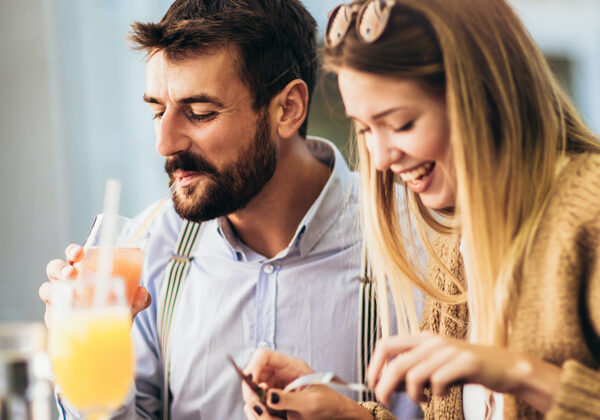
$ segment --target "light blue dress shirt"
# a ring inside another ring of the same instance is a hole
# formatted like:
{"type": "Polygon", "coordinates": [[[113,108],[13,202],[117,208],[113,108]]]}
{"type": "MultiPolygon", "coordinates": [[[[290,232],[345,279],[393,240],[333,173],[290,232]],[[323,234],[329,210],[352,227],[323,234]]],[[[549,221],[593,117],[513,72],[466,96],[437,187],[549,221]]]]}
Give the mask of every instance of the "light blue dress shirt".
{"type": "MultiPolygon", "coordinates": [[[[319,196],[300,223],[288,247],[270,260],[252,250],[238,240],[225,217],[203,223],[189,273],[181,291],[171,327],[170,382],[172,420],[245,419],[240,380],[225,357],[230,354],[243,368],[257,348],[263,346],[300,358],[317,371],[332,371],[349,381],[358,381],[357,345],[361,255],[358,198],[358,175],[350,171],[339,151],[328,141],[312,138],[306,140],[313,155],[331,168],[330,178],[319,196]]],[[[163,371],[156,322],[158,296],[165,277],[165,269],[174,249],[183,222],[169,202],[149,227],[152,234],[141,281],[153,297],[152,306],[136,316],[133,332],[136,355],[135,408],[131,396],[129,406],[120,410],[119,418],[162,418],[163,371]]],[[[416,407],[403,397],[396,401],[394,411],[404,419],[413,415],[416,407]]],[[[350,397],[357,398],[358,394],[348,393],[350,397]]]]}

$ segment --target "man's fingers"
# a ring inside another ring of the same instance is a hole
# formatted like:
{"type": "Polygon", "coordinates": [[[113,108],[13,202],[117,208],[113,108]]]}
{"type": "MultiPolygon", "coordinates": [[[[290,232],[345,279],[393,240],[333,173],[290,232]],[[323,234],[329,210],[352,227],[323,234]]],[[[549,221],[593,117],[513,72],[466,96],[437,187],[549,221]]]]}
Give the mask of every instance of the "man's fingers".
{"type": "Polygon", "coordinates": [[[63,260],[56,259],[51,261],[47,264],[46,271],[47,278],[52,281],[56,280],[63,279],[64,274],[72,274],[70,269],[75,269],[63,260]]]}
{"type": "Polygon", "coordinates": [[[137,292],[130,310],[131,310],[132,319],[140,312],[144,310],[150,306],[152,302],[151,296],[147,290],[142,286],[139,286],[137,292]]]}
{"type": "Polygon", "coordinates": [[[84,250],[80,245],[74,244],[70,244],[65,250],[66,261],[55,259],[49,262],[46,267],[46,274],[48,279],[52,281],[71,278],[72,279],[76,278],[77,271],[73,266],[73,264],[80,262],[84,255],[84,250]]]}
{"type": "Polygon", "coordinates": [[[56,259],[49,262],[46,268],[46,274],[49,281],[42,284],[39,289],[38,292],[40,299],[47,304],[50,304],[51,296],[51,282],[63,279],[75,279],[78,271],[73,267],[64,261],[56,259]]]}
{"type": "Polygon", "coordinates": [[[78,262],[82,260],[84,255],[84,252],[83,247],[77,244],[69,244],[65,250],[65,255],[69,264],[73,264],[78,262]]]}
{"type": "Polygon", "coordinates": [[[51,286],[50,282],[44,282],[40,287],[38,293],[41,300],[47,304],[51,303],[50,302],[50,294],[51,286]]]}
{"type": "Polygon", "coordinates": [[[50,322],[49,324],[50,318],[48,309],[48,305],[46,308],[46,310],[44,316],[44,321],[47,328],[50,328],[50,322]]]}

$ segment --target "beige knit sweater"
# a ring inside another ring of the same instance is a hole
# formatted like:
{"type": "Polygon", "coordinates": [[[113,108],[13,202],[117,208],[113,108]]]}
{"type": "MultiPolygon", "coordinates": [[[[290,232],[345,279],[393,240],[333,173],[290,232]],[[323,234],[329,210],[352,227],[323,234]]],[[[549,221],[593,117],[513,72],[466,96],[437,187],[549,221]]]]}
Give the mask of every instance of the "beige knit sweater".
{"type": "MultiPolygon", "coordinates": [[[[586,419],[600,419],[600,154],[584,154],[573,158],[563,170],[557,181],[530,254],[525,259],[523,280],[513,306],[513,315],[507,347],[562,367],[560,383],[551,408],[544,418],[553,420],[586,419]]],[[[468,314],[466,305],[451,305],[428,301],[424,311],[422,327],[444,335],[466,339],[468,314]]],[[[463,419],[462,387],[454,386],[445,398],[435,397],[423,407],[426,419],[463,419]]],[[[436,244],[442,260],[458,278],[464,281],[464,269],[459,249],[459,237],[442,237],[436,244]]],[[[504,400],[504,419],[540,419],[544,416],[523,401],[506,393],[504,400]]],[[[430,265],[428,273],[443,291],[454,294],[458,292],[441,269],[430,265]]],[[[382,413],[377,419],[388,419],[382,413]]]]}

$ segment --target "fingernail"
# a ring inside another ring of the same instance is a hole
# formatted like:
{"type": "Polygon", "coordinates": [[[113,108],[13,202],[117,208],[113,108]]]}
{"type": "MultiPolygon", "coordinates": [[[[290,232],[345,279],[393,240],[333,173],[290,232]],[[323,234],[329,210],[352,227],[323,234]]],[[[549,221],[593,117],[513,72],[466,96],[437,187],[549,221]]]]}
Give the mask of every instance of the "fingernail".
{"type": "Polygon", "coordinates": [[[279,403],[280,399],[279,395],[278,394],[273,392],[271,395],[271,403],[274,404],[275,404],[279,403]]]}
{"type": "Polygon", "coordinates": [[[262,415],[263,411],[260,406],[256,405],[253,408],[253,409],[259,416],[262,415]]]}

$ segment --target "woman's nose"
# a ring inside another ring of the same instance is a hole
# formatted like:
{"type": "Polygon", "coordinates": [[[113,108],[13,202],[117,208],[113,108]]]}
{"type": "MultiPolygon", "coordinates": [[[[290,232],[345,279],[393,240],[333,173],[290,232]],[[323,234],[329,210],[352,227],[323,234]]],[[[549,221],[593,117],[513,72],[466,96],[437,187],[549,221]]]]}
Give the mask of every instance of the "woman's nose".
{"type": "Polygon", "coordinates": [[[371,162],[376,169],[382,171],[388,169],[393,164],[397,162],[402,156],[402,151],[395,147],[391,143],[387,137],[375,134],[370,136],[367,139],[367,145],[371,158],[371,162]]]}

